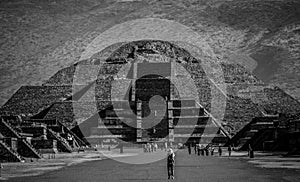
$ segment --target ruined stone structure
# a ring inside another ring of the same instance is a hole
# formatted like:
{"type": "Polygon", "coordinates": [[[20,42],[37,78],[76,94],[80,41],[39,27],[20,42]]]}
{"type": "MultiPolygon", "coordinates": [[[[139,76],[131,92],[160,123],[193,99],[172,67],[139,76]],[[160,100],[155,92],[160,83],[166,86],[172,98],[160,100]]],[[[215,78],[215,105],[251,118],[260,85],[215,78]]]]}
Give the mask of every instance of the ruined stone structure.
{"type": "Polygon", "coordinates": [[[85,142],[81,140],[72,132],[65,126],[58,121],[54,120],[45,120],[29,119],[23,118],[19,116],[1,116],[0,119],[0,148],[1,156],[0,160],[3,162],[16,162],[24,160],[26,158],[36,158],[38,159],[43,157],[42,154],[45,153],[70,152],[79,148],[82,146],[85,146],[85,142]]]}
{"type": "Polygon", "coordinates": [[[234,146],[236,150],[248,150],[250,145],[253,150],[260,151],[286,151],[288,155],[297,155],[300,153],[299,144],[299,115],[293,115],[293,116],[281,114],[275,115],[270,115],[262,117],[257,117],[255,118],[238,132],[227,144],[228,145],[234,146]]]}
{"type": "Polygon", "coordinates": [[[0,132],[2,136],[1,143],[1,152],[4,157],[0,159],[3,161],[13,162],[20,161],[24,158],[22,157],[35,158],[42,158],[42,156],[39,151],[34,148],[30,143],[30,139],[32,138],[32,135],[18,131],[10,124],[14,121],[20,120],[20,118],[18,117],[1,117],[0,120],[0,132]]]}
{"type": "Polygon", "coordinates": [[[95,54],[88,60],[84,60],[59,71],[41,86],[22,86],[1,109],[1,113],[20,114],[29,116],[33,119],[46,120],[57,120],[83,140],[87,139],[90,143],[99,144],[108,139],[118,139],[129,142],[164,141],[183,142],[224,143],[234,134],[238,132],[255,118],[261,118],[280,113],[295,115],[300,112],[300,103],[278,88],[266,85],[239,65],[223,62],[211,63],[210,74],[203,67],[204,61],[192,56],[189,51],[173,43],[161,41],[152,41],[147,40],[127,43],[121,43],[109,46],[104,50],[95,54]],[[220,79],[216,78],[212,79],[208,76],[218,71],[213,65],[218,64],[222,71],[222,76],[226,87],[220,87],[220,79]],[[226,102],[224,112],[215,106],[222,105],[221,100],[226,102]],[[188,87],[191,78],[195,86],[195,89],[188,87]],[[152,99],[154,95],[159,95],[158,99],[152,99]],[[215,105],[211,104],[214,98],[215,105]],[[158,122],[154,122],[158,118],[158,122]]]}
{"type": "Polygon", "coordinates": [[[289,149],[290,149],[288,154],[286,155],[299,155],[300,153],[300,121],[299,116],[298,116],[291,119],[289,119],[288,136],[287,138],[289,139],[288,144],[289,142],[289,149]]]}

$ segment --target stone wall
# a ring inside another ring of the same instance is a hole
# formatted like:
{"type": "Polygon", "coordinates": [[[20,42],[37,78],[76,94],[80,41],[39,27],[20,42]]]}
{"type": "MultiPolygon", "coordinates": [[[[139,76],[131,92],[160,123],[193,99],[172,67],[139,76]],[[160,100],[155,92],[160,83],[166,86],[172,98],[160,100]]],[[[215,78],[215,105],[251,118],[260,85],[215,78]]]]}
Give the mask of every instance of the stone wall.
{"type": "Polygon", "coordinates": [[[268,99],[268,102],[262,103],[265,109],[266,110],[270,113],[283,113],[290,114],[294,115],[300,113],[300,103],[289,95],[284,92],[284,91],[277,87],[273,87],[275,88],[268,88],[264,89],[264,93],[265,92],[268,99]]]}
{"type": "Polygon", "coordinates": [[[234,133],[238,131],[248,123],[254,118],[260,116],[262,116],[262,112],[258,109],[257,105],[253,103],[250,99],[246,99],[232,96],[227,99],[227,101],[226,108],[224,117],[223,122],[228,125],[232,127],[234,133]]]}
{"type": "Polygon", "coordinates": [[[1,107],[0,111],[1,113],[5,113],[6,112],[13,115],[22,115],[20,114],[28,115],[32,115],[36,114],[49,106],[53,103],[60,100],[60,99],[68,97],[72,92],[72,87],[70,86],[23,86],[1,107]]]}
{"type": "Polygon", "coordinates": [[[7,144],[10,148],[16,151],[18,147],[18,142],[16,138],[3,138],[2,141],[7,144]]]}
{"type": "Polygon", "coordinates": [[[25,127],[21,127],[21,129],[23,133],[27,133],[32,134],[34,138],[39,137],[46,137],[46,127],[44,126],[27,126],[25,127]]]}
{"type": "Polygon", "coordinates": [[[66,102],[60,102],[54,103],[54,104],[48,112],[43,119],[57,119],[57,120],[62,122],[63,123],[68,127],[72,128],[75,125],[74,120],[75,117],[74,116],[72,102],[68,101],[69,102],[64,101],[66,102]]]}
{"type": "Polygon", "coordinates": [[[42,156],[37,156],[40,154],[37,154],[35,149],[31,147],[33,146],[29,145],[26,144],[28,144],[26,140],[21,138],[19,139],[18,140],[18,148],[17,152],[23,157],[32,158],[39,158],[42,156]]]}
{"type": "Polygon", "coordinates": [[[0,142],[0,162],[20,162],[20,157],[19,159],[16,155],[16,152],[14,155],[14,152],[8,151],[10,150],[3,145],[4,142],[1,140],[0,139],[1,144],[0,142]]]}
{"type": "Polygon", "coordinates": [[[110,77],[111,78],[103,79],[97,79],[96,86],[95,85],[96,99],[98,103],[98,101],[107,100],[111,100],[111,83],[113,79],[110,77]]]}
{"type": "Polygon", "coordinates": [[[37,149],[41,151],[41,149],[50,149],[50,151],[54,151],[57,150],[57,141],[55,140],[38,140],[35,139],[31,140],[31,143],[35,149],[37,149]]]}
{"type": "Polygon", "coordinates": [[[235,64],[222,63],[221,66],[223,71],[225,82],[228,83],[232,84],[235,83],[247,83],[249,84],[254,83],[258,83],[260,82],[255,76],[250,73],[244,68],[241,65],[235,64]]]}
{"type": "Polygon", "coordinates": [[[43,85],[45,86],[49,85],[50,86],[69,85],[72,85],[73,81],[74,74],[76,69],[76,66],[74,65],[71,66],[60,70],[58,72],[46,81],[43,85]]]}

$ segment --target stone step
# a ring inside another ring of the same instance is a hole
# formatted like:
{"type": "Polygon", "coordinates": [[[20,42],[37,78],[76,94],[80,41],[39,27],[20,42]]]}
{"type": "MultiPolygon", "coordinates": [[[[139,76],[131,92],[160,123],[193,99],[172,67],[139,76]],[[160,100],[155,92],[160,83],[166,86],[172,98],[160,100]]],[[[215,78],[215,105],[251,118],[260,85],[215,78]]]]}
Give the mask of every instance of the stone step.
{"type": "Polygon", "coordinates": [[[204,109],[202,108],[182,108],[180,109],[176,109],[172,110],[173,117],[174,116],[203,116],[204,114],[204,109]]]}
{"type": "Polygon", "coordinates": [[[172,117],[168,119],[173,122],[176,125],[207,125],[210,121],[211,123],[211,118],[207,116],[197,116],[199,117],[191,116],[186,116],[182,117],[183,116],[179,117],[172,117]]]}
{"type": "MultiPolygon", "coordinates": [[[[29,143],[24,139],[22,139],[17,142],[22,142],[22,144],[26,146],[28,150],[29,149],[34,155],[35,156],[31,156],[29,157],[41,159],[42,158],[42,154],[37,150],[29,143]]],[[[21,154],[24,155],[28,155],[26,154],[21,154]]]]}
{"type": "Polygon", "coordinates": [[[172,107],[195,107],[196,105],[196,104],[195,100],[175,100],[168,102],[170,103],[169,106],[172,107]]]}
{"type": "MultiPolygon", "coordinates": [[[[19,162],[23,161],[23,158],[16,152],[7,145],[4,142],[0,141],[0,147],[1,147],[9,154],[7,155],[11,154],[9,155],[13,156],[13,158],[9,157],[7,157],[7,159],[11,160],[7,162],[19,162]]],[[[6,155],[4,154],[2,153],[2,155],[6,155]]]]}
{"type": "Polygon", "coordinates": [[[200,127],[196,128],[179,128],[175,127],[174,129],[174,133],[177,134],[192,133],[202,134],[205,133],[217,133],[219,129],[220,128],[215,127],[199,128],[200,127]]]}
{"type": "Polygon", "coordinates": [[[109,110],[105,111],[105,117],[128,117],[128,116],[130,117],[135,116],[134,112],[131,110],[114,110],[116,111],[112,110],[109,110]]]}
{"type": "Polygon", "coordinates": [[[5,119],[1,118],[0,121],[0,127],[1,131],[3,135],[4,133],[5,137],[10,137],[19,138],[21,137],[10,124],[3,120],[5,119]]]}
{"type": "Polygon", "coordinates": [[[241,138],[239,141],[239,146],[241,147],[251,139],[251,137],[243,137],[245,138],[241,138]]]}
{"type": "Polygon", "coordinates": [[[267,128],[271,128],[275,126],[272,124],[268,124],[262,123],[260,124],[252,124],[251,126],[251,130],[258,130],[267,128]]]}
{"type": "Polygon", "coordinates": [[[213,125],[177,125],[174,127],[179,128],[207,128],[211,127],[215,128],[217,126],[213,125]]]}
{"type": "Polygon", "coordinates": [[[257,132],[257,130],[251,130],[246,132],[245,132],[244,136],[247,137],[253,137],[257,132]]]}
{"type": "Polygon", "coordinates": [[[72,152],[72,148],[71,148],[66,140],[59,136],[53,131],[50,129],[46,130],[49,132],[50,136],[52,136],[56,141],[57,139],[57,147],[59,150],[59,144],[62,148],[60,149],[64,152],[68,152],[70,153],[72,152]]]}

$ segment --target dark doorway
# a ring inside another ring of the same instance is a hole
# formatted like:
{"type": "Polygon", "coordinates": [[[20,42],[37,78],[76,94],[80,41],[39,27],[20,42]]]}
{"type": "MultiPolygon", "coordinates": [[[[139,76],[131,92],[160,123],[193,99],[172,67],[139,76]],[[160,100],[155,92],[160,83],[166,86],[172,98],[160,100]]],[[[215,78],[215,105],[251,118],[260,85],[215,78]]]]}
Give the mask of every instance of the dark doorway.
{"type": "Polygon", "coordinates": [[[136,81],[136,94],[135,92],[136,97],[135,97],[137,102],[138,100],[143,101],[149,101],[153,96],[158,95],[168,100],[170,99],[170,80],[168,79],[166,79],[158,75],[148,75],[141,78],[136,81]]]}

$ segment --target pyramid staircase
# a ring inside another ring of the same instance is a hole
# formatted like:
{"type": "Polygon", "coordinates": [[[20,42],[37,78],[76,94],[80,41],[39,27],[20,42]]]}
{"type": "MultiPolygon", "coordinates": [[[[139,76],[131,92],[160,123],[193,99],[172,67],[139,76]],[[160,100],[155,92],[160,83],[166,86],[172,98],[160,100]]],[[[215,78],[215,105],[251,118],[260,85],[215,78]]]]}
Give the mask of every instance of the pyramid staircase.
{"type": "Polygon", "coordinates": [[[14,126],[12,126],[2,118],[0,118],[0,130],[1,128],[0,132],[1,132],[3,136],[7,137],[16,138],[18,139],[21,138],[21,137],[17,131],[12,127],[14,126]]]}
{"type": "Polygon", "coordinates": [[[21,157],[16,151],[15,151],[7,145],[7,144],[0,140],[0,162],[19,162],[23,161],[22,155],[21,157]]]}
{"type": "Polygon", "coordinates": [[[118,138],[128,142],[135,141],[136,136],[136,132],[135,125],[137,119],[135,113],[132,112],[131,108],[135,108],[136,106],[134,102],[122,101],[113,101],[113,107],[110,107],[104,110],[100,113],[101,121],[98,125],[97,127],[92,128],[92,135],[97,136],[103,139],[114,139],[118,138]]]}
{"type": "Polygon", "coordinates": [[[72,131],[66,126],[61,122],[56,119],[30,119],[26,121],[28,121],[32,123],[36,123],[43,124],[47,125],[48,128],[52,129],[52,131],[57,132],[62,132],[66,134],[69,134],[74,137],[75,148],[76,147],[78,148],[82,146],[87,146],[87,143],[81,139],[72,131]],[[60,129],[57,129],[58,128],[60,129]],[[60,131],[57,131],[58,130],[60,131]]]}
{"type": "Polygon", "coordinates": [[[39,158],[37,159],[43,158],[43,155],[37,150],[28,142],[24,139],[22,137],[19,141],[18,139],[18,154],[19,152],[22,156],[30,158],[39,158]]]}
{"type": "Polygon", "coordinates": [[[72,152],[72,148],[66,140],[67,139],[65,139],[57,134],[57,133],[50,129],[47,129],[47,138],[56,140],[57,142],[57,148],[59,152],[65,152],[70,153],[72,152]]]}
{"type": "Polygon", "coordinates": [[[169,123],[167,115],[166,105],[162,105],[162,103],[152,103],[153,111],[150,111],[150,108],[148,108],[148,102],[142,101],[138,101],[137,104],[136,112],[137,118],[137,140],[138,142],[143,141],[162,141],[166,140],[169,133],[168,123],[169,123]],[[151,113],[151,115],[147,114],[151,113]]]}
{"type": "Polygon", "coordinates": [[[3,136],[11,138],[17,138],[18,140],[18,148],[17,152],[24,157],[37,158],[39,159],[43,157],[41,153],[37,150],[29,143],[27,142],[25,138],[22,138],[20,134],[7,122],[2,118],[0,120],[0,126],[1,130],[0,131],[3,136]]]}
{"type": "Polygon", "coordinates": [[[173,100],[168,102],[168,107],[169,129],[169,140],[178,143],[193,143],[195,142],[205,144],[225,144],[230,136],[227,132],[199,103],[194,100],[173,100]]]}
{"type": "MultiPolygon", "coordinates": [[[[92,87],[95,83],[95,81],[92,82],[87,85],[81,88],[76,92],[60,98],[61,101],[77,101],[92,87]]],[[[63,127],[65,131],[73,136],[75,140],[75,145],[77,145],[77,147],[85,147],[89,146],[89,143],[83,138],[77,137],[79,136],[72,131],[74,129],[71,129],[66,126],[60,121],[56,120],[56,122],[63,127]]],[[[53,103],[46,108],[42,110],[33,116],[31,118],[32,122],[40,122],[44,119],[46,115],[54,105],[56,103],[53,103]],[[34,121],[35,120],[37,121],[34,121]]]]}
{"type": "MultiPolygon", "coordinates": [[[[100,111],[100,122],[92,125],[82,128],[91,130],[88,134],[86,138],[90,143],[94,143],[104,139],[114,139],[119,138],[124,141],[139,142],[152,141],[156,139],[160,140],[163,135],[169,141],[177,142],[194,141],[212,143],[226,143],[230,136],[217,120],[212,116],[198,103],[194,100],[169,100],[176,97],[174,86],[170,81],[171,80],[164,78],[169,76],[175,79],[174,63],[150,63],[146,64],[138,63],[134,63],[132,69],[132,75],[122,79],[116,79],[116,84],[120,86],[120,91],[129,91],[117,94],[112,98],[113,106],[100,111]],[[168,100],[167,107],[166,115],[154,129],[145,127],[145,113],[144,109],[145,104],[143,102],[147,103],[153,95],[160,95],[168,100]],[[156,70],[157,73],[164,73],[159,75],[163,75],[166,77],[149,74],[146,70],[156,70]],[[125,123],[135,123],[128,125],[125,123]],[[150,69],[151,66],[156,69],[150,69]],[[132,87],[129,87],[133,81],[132,87]]],[[[179,82],[183,83],[186,79],[180,79],[179,82]]],[[[181,78],[180,73],[177,73],[176,77],[181,78]]],[[[79,94],[76,98],[80,98],[83,94],[79,94]]],[[[185,78],[188,75],[181,75],[185,78]]]]}
{"type": "Polygon", "coordinates": [[[252,149],[255,150],[264,150],[265,146],[264,147],[265,143],[276,143],[272,140],[274,139],[274,135],[275,127],[274,123],[278,121],[278,116],[274,115],[275,116],[271,115],[270,116],[266,116],[260,117],[255,118],[238,132],[230,141],[228,141],[227,145],[231,145],[235,147],[235,149],[240,151],[247,150],[248,150],[250,144],[252,149]]]}
{"type": "Polygon", "coordinates": [[[62,126],[65,131],[73,136],[75,140],[75,145],[76,143],[77,147],[83,146],[87,146],[86,142],[81,139],[67,127],[62,123],[59,121],[56,122],[60,123],[58,124],[62,126]]]}
{"type": "MultiPolygon", "coordinates": [[[[125,141],[135,142],[168,141],[176,143],[195,142],[220,144],[224,144],[228,141],[229,135],[226,131],[203,107],[193,100],[175,100],[171,101],[168,101],[167,106],[166,116],[161,120],[159,124],[155,126],[157,132],[153,132],[152,129],[144,129],[143,122],[146,122],[143,116],[145,111],[143,111],[145,105],[141,101],[135,102],[131,101],[128,107],[128,101],[114,101],[113,107],[109,108],[102,112],[101,121],[98,127],[93,127],[92,129],[91,136],[98,137],[103,139],[114,138],[119,138],[125,141]],[[128,125],[125,123],[132,123],[128,125]]],[[[157,115],[163,114],[165,113],[157,113],[157,115]]]]}

